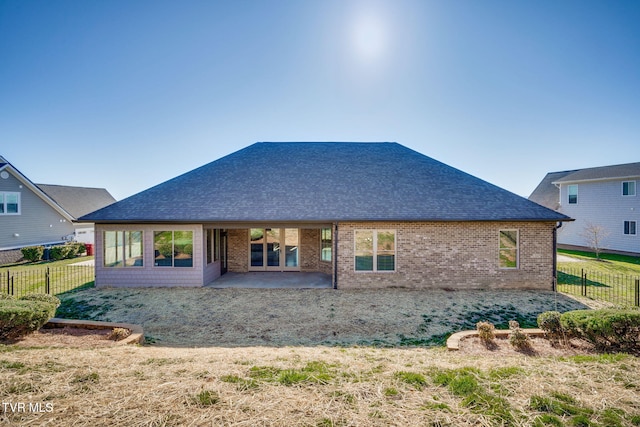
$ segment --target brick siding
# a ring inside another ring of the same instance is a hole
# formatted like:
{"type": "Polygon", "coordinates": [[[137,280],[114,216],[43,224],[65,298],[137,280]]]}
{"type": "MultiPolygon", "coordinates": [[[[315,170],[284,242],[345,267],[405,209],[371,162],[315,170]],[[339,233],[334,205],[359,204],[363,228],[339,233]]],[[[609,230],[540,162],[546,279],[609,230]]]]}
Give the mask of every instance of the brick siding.
{"type": "Polygon", "coordinates": [[[382,223],[340,223],[338,230],[338,254],[339,258],[337,284],[339,289],[396,287],[413,288],[492,289],[552,289],[553,279],[553,230],[555,223],[545,222],[386,222],[382,223]],[[355,272],[354,261],[354,231],[361,229],[388,229],[396,231],[396,272],[355,272]],[[498,231],[505,229],[519,229],[519,269],[500,269],[498,262],[498,231]]]}

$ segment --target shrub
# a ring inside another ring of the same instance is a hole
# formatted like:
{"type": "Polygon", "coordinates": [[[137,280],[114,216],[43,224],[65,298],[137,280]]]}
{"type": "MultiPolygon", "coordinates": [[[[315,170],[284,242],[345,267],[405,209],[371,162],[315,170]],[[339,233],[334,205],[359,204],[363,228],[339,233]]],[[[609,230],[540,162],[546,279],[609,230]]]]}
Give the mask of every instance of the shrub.
{"type": "Polygon", "coordinates": [[[41,260],[44,253],[44,246],[28,246],[30,247],[25,247],[21,249],[22,255],[27,261],[34,262],[41,260]]]}
{"type": "Polygon", "coordinates": [[[540,314],[537,319],[537,323],[540,329],[544,331],[549,339],[556,342],[565,338],[565,333],[563,328],[560,322],[561,313],[554,311],[548,311],[540,314]]]}
{"type": "Polygon", "coordinates": [[[49,258],[56,261],[64,259],[68,254],[68,250],[66,246],[54,246],[49,249],[49,258]]]}
{"type": "Polygon", "coordinates": [[[531,348],[531,342],[529,336],[524,333],[520,328],[518,322],[514,320],[509,321],[509,326],[511,331],[508,338],[511,345],[515,348],[519,350],[526,350],[531,348]]]}
{"type": "Polygon", "coordinates": [[[50,319],[54,316],[56,308],[54,304],[41,301],[17,300],[2,300],[0,303],[0,339],[6,340],[10,340],[22,337],[39,329],[50,319]]]}
{"type": "Polygon", "coordinates": [[[600,309],[602,310],[578,310],[567,312],[561,315],[560,321],[562,326],[573,336],[584,339],[592,343],[600,350],[617,350],[633,352],[637,352],[640,347],[640,311],[628,310],[600,309]]]}
{"type": "Polygon", "coordinates": [[[8,294],[0,293],[0,301],[5,300],[13,300],[15,299],[12,295],[8,294]]]}
{"type": "Polygon", "coordinates": [[[480,339],[485,345],[491,344],[495,338],[495,327],[492,323],[484,321],[484,322],[481,321],[476,324],[476,328],[480,339]]]}
{"type": "Polygon", "coordinates": [[[117,341],[124,339],[131,335],[131,331],[130,330],[125,328],[115,327],[111,332],[108,337],[108,338],[112,340],[117,341]]]}
{"type": "Polygon", "coordinates": [[[26,294],[19,298],[19,300],[44,302],[46,303],[53,304],[56,308],[60,306],[61,302],[58,298],[52,295],[44,294],[26,294]]]}

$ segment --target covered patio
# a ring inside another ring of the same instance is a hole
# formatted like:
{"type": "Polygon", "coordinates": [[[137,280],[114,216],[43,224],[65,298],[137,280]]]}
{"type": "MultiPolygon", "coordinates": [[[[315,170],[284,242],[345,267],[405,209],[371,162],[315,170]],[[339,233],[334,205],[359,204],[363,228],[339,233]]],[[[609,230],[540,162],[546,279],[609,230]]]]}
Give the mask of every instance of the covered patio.
{"type": "Polygon", "coordinates": [[[319,272],[275,272],[268,271],[264,272],[248,272],[244,273],[232,272],[228,272],[206,286],[210,288],[258,288],[281,289],[329,289],[333,288],[331,275],[319,272]]]}

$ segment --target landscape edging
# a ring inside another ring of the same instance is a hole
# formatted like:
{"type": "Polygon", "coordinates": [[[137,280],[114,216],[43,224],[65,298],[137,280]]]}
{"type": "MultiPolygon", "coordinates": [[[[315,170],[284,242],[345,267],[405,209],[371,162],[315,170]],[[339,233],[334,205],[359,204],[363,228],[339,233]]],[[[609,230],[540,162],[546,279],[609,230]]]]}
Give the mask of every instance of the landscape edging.
{"type": "Polygon", "coordinates": [[[45,324],[44,328],[66,327],[64,326],[75,327],[79,327],[87,329],[105,329],[122,328],[130,330],[131,334],[127,337],[121,340],[114,342],[119,345],[136,344],[142,344],[144,341],[144,335],[143,328],[139,325],[124,323],[107,322],[86,320],[52,318],[45,324]]]}

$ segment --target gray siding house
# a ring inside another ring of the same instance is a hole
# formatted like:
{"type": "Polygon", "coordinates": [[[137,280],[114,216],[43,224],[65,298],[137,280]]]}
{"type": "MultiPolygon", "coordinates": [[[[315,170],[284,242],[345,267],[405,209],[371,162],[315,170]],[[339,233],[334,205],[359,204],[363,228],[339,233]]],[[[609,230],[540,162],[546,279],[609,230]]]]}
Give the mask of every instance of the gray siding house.
{"type": "Polygon", "coordinates": [[[584,236],[586,227],[590,224],[598,226],[603,230],[601,249],[634,253],[640,253],[640,236],[637,227],[640,222],[640,198],[637,186],[640,179],[640,163],[625,164],[565,171],[548,173],[528,199],[574,218],[575,222],[564,224],[558,231],[558,245],[589,247],[589,240],[584,236]]]}
{"type": "Polygon", "coordinates": [[[554,239],[557,223],[571,219],[396,143],[368,143],[312,142],[271,143],[260,142],[80,218],[96,225],[96,286],[205,286],[229,271],[240,273],[256,271],[323,272],[332,278],[334,286],[341,289],[394,287],[421,288],[519,288],[552,289],[554,278],[554,239]]]}
{"type": "Polygon", "coordinates": [[[36,184],[31,181],[5,159],[0,156],[0,262],[15,262],[21,257],[19,249],[26,246],[59,244],[73,239],[87,243],[93,243],[93,225],[89,223],[78,223],[77,218],[114,202],[114,198],[104,189],[36,184]]]}

